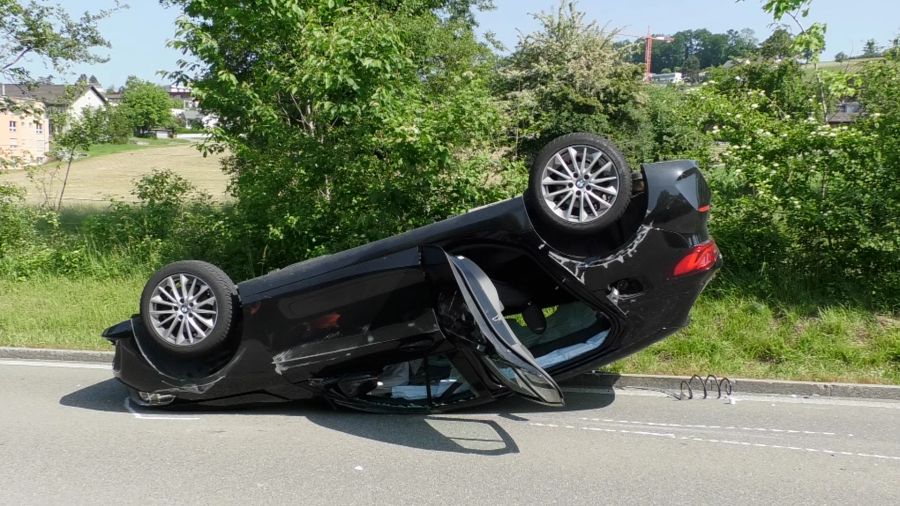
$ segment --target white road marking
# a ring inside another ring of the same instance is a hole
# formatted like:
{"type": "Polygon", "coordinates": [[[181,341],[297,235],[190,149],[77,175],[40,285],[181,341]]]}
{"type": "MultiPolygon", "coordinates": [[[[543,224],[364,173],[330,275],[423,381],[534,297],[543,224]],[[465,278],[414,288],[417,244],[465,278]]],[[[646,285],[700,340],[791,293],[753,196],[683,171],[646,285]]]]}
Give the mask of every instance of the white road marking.
{"type": "Polygon", "coordinates": [[[11,366],[49,367],[54,368],[89,369],[95,369],[110,370],[112,364],[79,362],[55,361],[27,360],[7,359],[0,359],[0,365],[11,366]]]}
{"type": "MultiPolygon", "coordinates": [[[[816,396],[808,397],[768,394],[741,394],[732,396],[727,401],[724,397],[720,399],[713,398],[703,399],[696,397],[692,400],[686,400],[681,402],[700,402],[719,401],[730,404],[730,400],[740,401],[769,402],[774,407],[776,403],[805,404],[836,406],[868,407],[900,410],[900,401],[887,399],[883,400],[859,398],[824,397],[816,396]]],[[[631,388],[618,388],[564,387],[563,392],[622,396],[651,397],[671,397],[671,395],[662,391],[631,388]]]]}
{"type": "MultiPolygon", "coordinates": [[[[635,431],[620,429],[611,429],[596,427],[579,427],[582,430],[617,433],[645,435],[672,438],[676,438],[675,434],[669,433],[659,433],[643,431],[635,431]]],[[[529,425],[553,428],[560,428],[560,426],[553,424],[547,424],[536,422],[530,422],[529,425]]],[[[576,427],[567,425],[561,428],[572,429],[576,427]]]]}
{"type": "Polygon", "coordinates": [[[129,398],[125,397],[123,404],[127,411],[133,415],[135,419],[148,420],[164,420],[187,421],[193,421],[200,420],[200,417],[173,416],[142,414],[135,410],[129,398]]]}
{"type": "MultiPolygon", "coordinates": [[[[627,424],[652,426],[653,427],[692,428],[725,430],[737,430],[761,432],[767,432],[791,434],[821,435],[836,436],[837,434],[833,432],[812,431],[804,430],[754,427],[731,426],[721,425],[691,424],[686,424],[624,420],[605,418],[586,418],[584,417],[579,420],[586,421],[627,424]]],[[[853,437],[853,434],[847,434],[848,437],[853,437]]]]}
{"type": "MultiPolygon", "coordinates": [[[[641,431],[634,431],[619,429],[611,429],[596,427],[579,427],[578,429],[587,431],[628,434],[647,436],[660,437],[682,441],[690,441],[739,446],[778,449],[835,455],[849,456],[887,460],[900,461],[900,456],[892,456],[876,454],[827,450],[821,449],[758,443],[743,441],[714,439],[691,436],[677,436],[671,433],[660,433],[641,431]]],[[[551,428],[576,428],[571,426],[565,426],[561,427],[557,425],[534,422],[527,422],[531,426],[551,428]]]]}
{"type": "Polygon", "coordinates": [[[639,396],[650,397],[669,397],[669,395],[661,391],[647,390],[629,390],[605,388],[577,387],[565,387],[561,389],[566,393],[583,393],[590,394],[613,395],[639,396]]]}

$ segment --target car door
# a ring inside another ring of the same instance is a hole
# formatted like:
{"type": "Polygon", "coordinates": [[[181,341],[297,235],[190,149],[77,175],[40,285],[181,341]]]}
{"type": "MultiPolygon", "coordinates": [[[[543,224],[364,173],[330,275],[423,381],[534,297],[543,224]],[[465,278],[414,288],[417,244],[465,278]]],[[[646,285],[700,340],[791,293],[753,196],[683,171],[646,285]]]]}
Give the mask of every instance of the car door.
{"type": "Polygon", "coordinates": [[[543,404],[554,406],[562,406],[564,401],[561,389],[552,377],[538,365],[533,356],[514,334],[502,314],[503,306],[493,283],[481,268],[467,257],[445,254],[446,258],[466,305],[478,326],[481,333],[491,346],[487,347],[463,340],[459,345],[472,347],[494,379],[525,398],[543,404]]]}

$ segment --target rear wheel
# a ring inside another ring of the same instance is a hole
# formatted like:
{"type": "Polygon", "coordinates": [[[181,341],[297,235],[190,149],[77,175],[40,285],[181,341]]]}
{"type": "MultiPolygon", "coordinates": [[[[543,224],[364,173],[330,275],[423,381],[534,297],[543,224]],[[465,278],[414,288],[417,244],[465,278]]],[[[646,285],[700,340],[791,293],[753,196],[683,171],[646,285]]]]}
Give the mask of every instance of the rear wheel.
{"type": "Polygon", "coordinates": [[[580,233],[592,233],[607,227],[620,218],[627,208],[631,197],[632,175],[620,151],[608,140],[589,133],[575,133],[556,138],[543,148],[532,164],[526,198],[531,208],[536,210],[540,217],[565,232],[580,233]]]}
{"type": "Polygon", "coordinates": [[[157,271],[146,284],[141,297],[141,315],[146,329],[155,342],[172,354],[178,356],[197,356],[206,354],[220,347],[226,340],[232,328],[237,297],[236,287],[230,278],[219,268],[209,263],[198,261],[180,261],[168,265],[157,271]]]}

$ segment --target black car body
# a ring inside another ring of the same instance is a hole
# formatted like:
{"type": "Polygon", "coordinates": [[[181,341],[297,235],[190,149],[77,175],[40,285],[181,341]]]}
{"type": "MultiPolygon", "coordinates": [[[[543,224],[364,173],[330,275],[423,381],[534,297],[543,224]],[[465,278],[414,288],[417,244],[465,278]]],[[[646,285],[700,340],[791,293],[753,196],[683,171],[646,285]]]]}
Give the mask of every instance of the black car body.
{"type": "Polygon", "coordinates": [[[201,359],[171,356],[148,336],[140,314],[105,331],[104,336],[115,344],[114,372],[140,404],[199,403],[226,405],[324,397],[334,404],[369,411],[435,411],[474,405],[514,393],[544,404],[561,405],[564,397],[556,381],[585,372],[638,351],[687,325],[692,305],[722,261],[707,229],[710,191],[695,162],[675,161],[643,165],[633,180],[632,196],[622,217],[599,234],[569,236],[537,219],[523,197],[495,203],[447,220],[332,255],[311,259],[238,284],[239,307],[235,324],[223,349],[201,359]]]}

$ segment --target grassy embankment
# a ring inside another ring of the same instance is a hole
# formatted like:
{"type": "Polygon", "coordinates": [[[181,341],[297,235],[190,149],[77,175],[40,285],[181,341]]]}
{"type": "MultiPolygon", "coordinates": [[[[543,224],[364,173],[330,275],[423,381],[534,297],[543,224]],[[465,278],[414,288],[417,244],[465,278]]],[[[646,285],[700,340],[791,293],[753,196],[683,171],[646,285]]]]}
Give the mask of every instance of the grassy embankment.
{"type": "MultiPolygon", "coordinates": [[[[694,308],[692,325],[678,334],[607,368],[616,372],[675,374],[712,373],[734,377],[754,377],[900,384],[900,317],[887,310],[879,311],[853,301],[847,293],[823,299],[816,290],[787,283],[780,290],[754,288],[753,278],[741,279],[725,271],[710,286],[694,308]]],[[[21,280],[0,280],[0,346],[15,346],[107,350],[111,348],[99,335],[103,329],[136,313],[140,292],[149,272],[137,272],[115,278],[46,276],[21,280]]],[[[133,179],[155,168],[172,168],[215,196],[223,196],[226,179],[219,170],[216,158],[202,158],[189,144],[92,157],[75,163],[67,194],[90,200],[111,196],[127,201],[133,179]]],[[[101,205],[82,206],[64,213],[62,219],[79,221],[87,214],[104,211],[101,205]]],[[[24,177],[14,173],[2,177],[24,177]]]]}
{"type": "MultiPolygon", "coordinates": [[[[849,306],[788,305],[738,293],[740,288],[734,286],[705,293],[694,308],[692,326],[641,353],[612,365],[609,369],[619,372],[673,374],[713,373],[733,377],[748,377],[900,384],[900,321],[896,317],[849,306]]],[[[0,281],[0,346],[19,346],[103,350],[111,347],[98,336],[105,327],[127,318],[136,310],[145,275],[135,275],[116,279],[90,279],[41,278],[24,281],[0,281]]]]}

